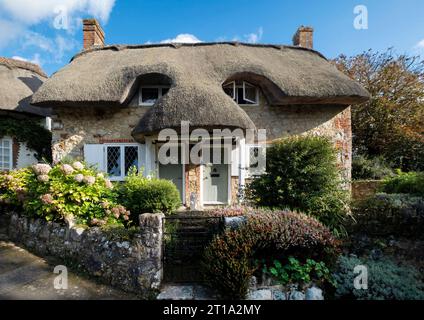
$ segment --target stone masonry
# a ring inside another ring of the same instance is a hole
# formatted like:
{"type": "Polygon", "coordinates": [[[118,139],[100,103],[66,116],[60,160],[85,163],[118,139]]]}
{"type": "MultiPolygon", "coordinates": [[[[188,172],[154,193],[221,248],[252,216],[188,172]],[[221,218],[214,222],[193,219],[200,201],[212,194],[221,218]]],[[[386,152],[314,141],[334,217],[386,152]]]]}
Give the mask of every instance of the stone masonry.
{"type": "MultiPolygon", "coordinates": [[[[258,129],[267,129],[267,143],[281,138],[290,136],[311,134],[330,137],[338,151],[338,162],[342,170],[343,180],[350,181],[351,175],[352,140],[351,127],[351,112],[350,107],[335,105],[300,105],[272,106],[268,104],[264,96],[260,93],[260,102],[258,106],[242,106],[243,110],[248,114],[258,129]]],[[[83,159],[83,148],[86,143],[116,143],[135,142],[131,135],[133,129],[144,114],[151,107],[137,106],[138,95],[136,94],[128,107],[92,108],[56,108],[56,113],[54,117],[53,136],[52,147],[54,161],[59,161],[67,156],[79,159],[83,159]]],[[[186,203],[189,203],[189,197],[193,192],[197,194],[197,199],[200,199],[200,179],[192,175],[200,175],[200,170],[190,166],[189,170],[186,174],[186,203]]],[[[232,181],[232,198],[235,203],[238,189],[236,181],[232,181]]],[[[350,184],[345,184],[349,188],[350,184]]]]}
{"type": "Polygon", "coordinates": [[[9,236],[11,240],[24,246],[35,253],[42,256],[53,256],[64,260],[65,265],[67,261],[81,265],[88,274],[101,278],[106,282],[125,291],[137,293],[144,298],[151,298],[156,296],[162,280],[162,222],[163,214],[146,214],[140,215],[140,231],[118,239],[111,237],[108,232],[98,228],[69,227],[55,223],[43,221],[39,219],[33,220],[14,213],[10,216],[9,231],[9,236]]]}

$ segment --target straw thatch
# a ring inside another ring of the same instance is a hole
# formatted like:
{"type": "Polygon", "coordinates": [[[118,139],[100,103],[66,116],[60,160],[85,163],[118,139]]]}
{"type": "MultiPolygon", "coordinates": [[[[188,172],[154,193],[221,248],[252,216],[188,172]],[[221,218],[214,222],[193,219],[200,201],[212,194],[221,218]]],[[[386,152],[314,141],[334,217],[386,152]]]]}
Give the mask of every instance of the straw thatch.
{"type": "Polygon", "coordinates": [[[34,107],[29,103],[33,94],[42,84],[47,78],[47,77],[40,67],[34,64],[28,62],[0,57],[0,110],[30,114],[41,116],[47,116],[50,111],[45,108],[34,107]]]}
{"type": "Polygon", "coordinates": [[[130,46],[109,46],[85,51],[77,55],[70,64],[52,76],[33,97],[33,104],[41,106],[118,106],[127,104],[137,90],[142,76],[152,72],[162,74],[170,78],[173,86],[168,93],[141,121],[135,133],[155,131],[162,128],[175,126],[179,120],[189,120],[193,126],[217,126],[222,125],[246,128],[254,125],[244,111],[222,91],[222,84],[232,78],[243,78],[259,85],[271,105],[299,104],[337,104],[348,105],[365,101],[369,98],[369,93],[359,85],[340,72],[321,55],[313,50],[295,47],[268,45],[253,45],[237,43],[201,43],[199,44],[173,44],[130,46]]]}

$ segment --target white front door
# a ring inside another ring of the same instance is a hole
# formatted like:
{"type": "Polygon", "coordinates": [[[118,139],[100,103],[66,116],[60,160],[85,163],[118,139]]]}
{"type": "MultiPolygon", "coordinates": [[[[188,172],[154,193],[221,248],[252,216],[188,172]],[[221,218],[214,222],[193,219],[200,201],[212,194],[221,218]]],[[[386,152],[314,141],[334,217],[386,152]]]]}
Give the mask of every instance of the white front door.
{"type": "Polygon", "coordinates": [[[205,204],[224,204],[228,202],[228,171],[229,165],[225,164],[212,164],[210,163],[203,166],[203,200],[205,204]]]}

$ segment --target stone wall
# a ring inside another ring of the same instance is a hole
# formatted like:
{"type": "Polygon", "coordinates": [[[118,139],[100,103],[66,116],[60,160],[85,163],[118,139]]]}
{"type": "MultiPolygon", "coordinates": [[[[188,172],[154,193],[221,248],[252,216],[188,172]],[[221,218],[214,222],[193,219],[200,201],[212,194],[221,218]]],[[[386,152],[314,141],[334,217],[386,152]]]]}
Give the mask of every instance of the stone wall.
{"type": "Polygon", "coordinates": [[[360,180],[358,181],[353,181],[352,184],[352,199],[357,200],[363,200],[370,197],[374,196],[378,191],[381,186],[382,186],[383,182],[382,180],[360,180]]]}
{"type": "Polygon", "coordinates": [[[78,263],[91,275],[96,276],[113,285],[127,291],[137,293],[143,298],[150,298],[155,296],[160,286],[162,278],[162,214],[146,214],[140,215],[140,231],[118,239],[112,233],[96,228],[89,228],[67,227],[57,223],[45,222],[39,219],[34,220],[15,214],[11,214],[8,233],[11,240],[21,244],[37,254],[44,256],[53,256],[63,259],[66,266],[66,260],[78,263]]]}

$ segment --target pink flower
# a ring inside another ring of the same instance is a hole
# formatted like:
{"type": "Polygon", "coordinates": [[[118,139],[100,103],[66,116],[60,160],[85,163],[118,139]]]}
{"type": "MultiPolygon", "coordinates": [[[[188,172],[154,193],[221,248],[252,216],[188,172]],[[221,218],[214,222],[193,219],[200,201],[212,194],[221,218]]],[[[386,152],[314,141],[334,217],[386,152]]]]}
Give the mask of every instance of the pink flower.
{"type": "Polygon", "coordinates": [[[74,169],[79,170],[83,170],[84,168],[84,166],[81,162],[77,161],[72,164],[72,165],[74,169]]]}
{"type": "Polygon", "coordinates": [[[38,177],[37,175],[37,180],[41,182],[45,183],[49,181],[49,176],[47,175],[39,175],[38,177]]]}
{"type": "Polygon", "coordinates": [[[6,175],[5,178],[6,181],[12,181],[13,180],[13,176],[9,175],[6,175]]]}
{"type": "Polygon", "coordinates": [[[74,168],[70,165],[68,164],[64,164],[62,165],[61,165],[60,169],[63,173],[65,175],[69,175],[73,173],[74,172],[74,168]]]}
{"type": "Polygon", "coordinates": [[[35,174],[38,175],[47,175],[50,171],[52,169],[50,165],[46,164],[35,164],[37,165],[33,165],[32,168],[35,174]]]}
{"type": "Polygon", "coordinates": [[[82,174],[77,174],[74,178],[75,181],[79,183],[81,183],[83,181],[84,177],[82,174]]]}
{"type": "Polygon", "coordinates": [[[91,185],[93,185],[94,184],[96,180],[95,181],[95,177],[91,176],[85,176],[83,180],[86,184],[91,185]]]}
{"type": "Polygon", "coordinates": [[[113,189],[113,185],[111,181],[108,179],[106,179],[105,182],[106,187],[109,189],[113,189]]]}
{"type": "Polygon", "coordinates": [[[40,197],[40,198],[43,203],[49,205],[47,204],[52,204],[53,202],[53,196],[50,194],[45,194],[41,196],[40,197]]]}

